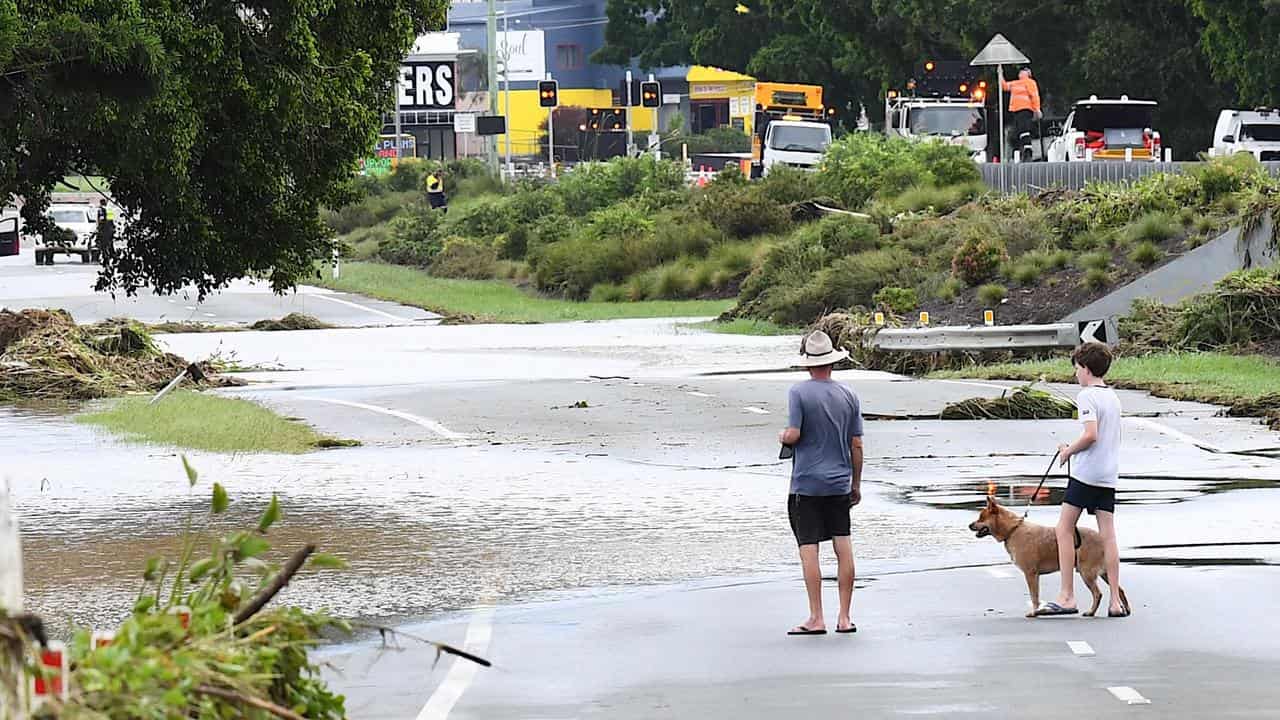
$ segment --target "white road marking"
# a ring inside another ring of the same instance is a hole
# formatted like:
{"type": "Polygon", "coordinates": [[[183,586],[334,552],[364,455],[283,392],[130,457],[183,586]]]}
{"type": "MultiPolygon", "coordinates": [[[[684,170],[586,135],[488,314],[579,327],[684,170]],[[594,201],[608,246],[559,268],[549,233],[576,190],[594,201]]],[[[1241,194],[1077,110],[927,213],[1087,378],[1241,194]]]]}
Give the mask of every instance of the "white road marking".
{"type": "Polygon", "coordinates": [[[1131,687],[1123,686],[1106,688],[1117,699],[1130,705],[1141,704],[1151,704],[1151,701],[1143,696],[1131,687]]]}
{"type": "Polygon", "coordinates": [[[213,318],[217,316],[213,313],[203,313],[204,317],[213,318]]]}
{"type": "Polygon", "coordinates": [[[443,425],[431,419],[404,412],[362,403],[333,399],[314,397],[302,397],[298,399],[350,407],[388,415],[399,418],[420,426],[448,440],[459,441],[467,439],[466,435],[452,431],[443,425]]]}
{"type": "Polygon", "coordinates": [[[318,294],[309,296],[343,305],[368,312],[377,315],[399,322],[405,322],[407,319],[386,312],[355,303],[347,301],[327,295],[321,294],[318,294]]]}
{"type": "Polygon", "coordinates": [[[1095,652],[1091,646],[1086,641],[1067,641],[1067,644],[1073,653],[1078,656],[1094,656],[1095,652]]]}
{"type": "Polygon", "coordinates": [[[768,410],[756,407],[749,406],[744,408],[745,411],[757,414],[770,414],[768,410]]]}
{"type": "Polygon", "coordinates": [[[197,310],[197,306],[185,306],[185,309],[193,312],[197,310]]]}
{"type": "Polygon", "coordinates": [[[687,391],[687,394],[694,397],[707,398],[711,398],[716,396],[706,393],[695,391],[687,391]]]}
{"type": "Polygon", "coordinates": [[[1219,453],[1224,451],[1217,446],[1202,441],[1194,437],[1148,418],[1131,418],[1125,418],[1131,423],[1151,430],[1210,452],[1219,453]]]}
{"type": "MultiPolygon", "coordinates": [[[[460,658],[455,657],[444,679],[431,696],[417,716],[417,720],[445,720],[473,680],[479,668],[476,663],[460,658]]],[[[492,619],[494,612],[493,607],[486,607],[475,610],[465,636],[463,649],[483,657],[492,637],[492,619]]]]}
{"type": "Polygon", "coordinates": [[[992,568],[987,568],[987,572],[994,577],[1002,579],[1007,579],[1015,576],[1008,570],[1003,568],[990,567],[992,568]]]}

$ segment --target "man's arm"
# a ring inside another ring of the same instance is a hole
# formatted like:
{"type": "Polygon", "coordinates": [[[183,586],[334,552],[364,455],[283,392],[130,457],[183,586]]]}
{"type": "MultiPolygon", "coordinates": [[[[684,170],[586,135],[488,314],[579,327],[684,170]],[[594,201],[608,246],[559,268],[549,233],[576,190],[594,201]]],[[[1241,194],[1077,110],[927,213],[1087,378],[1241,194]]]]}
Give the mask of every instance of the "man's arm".
{"type": "Polygon", "coordinates": [[[795,445],[800,438],[803,421],[803,409],[799,391],[796,387],[792,387],[788,394],[788,426],[780,432],[779,437],[780,442],[785,445],[795,445]]]}
{"type": "Polygon", "coordinates": [[[1033,81],[1029,83],[1029,91],[1031,102],[1031,106],[1037,118],[1042,117],[1041,108],[1041,102],[1038,90],[1038,84],[1033,81]]]}
{"type": "Polygon", "coordinates": [[[860,486],[862,477],[864,458],[864,451],[863,440],[861,436],[853,438],[851,442],[852,472],[852,481],[851,486],[852,504],[856,505],[860,503],[861,497],[860,486]]]}
{"type": "Polygon", "coordinates": [[[798,428],[789,426],[781,432],[779,438],[781,443],[787,445],[795,445],[800,438],[800,429],[798,428]]]}

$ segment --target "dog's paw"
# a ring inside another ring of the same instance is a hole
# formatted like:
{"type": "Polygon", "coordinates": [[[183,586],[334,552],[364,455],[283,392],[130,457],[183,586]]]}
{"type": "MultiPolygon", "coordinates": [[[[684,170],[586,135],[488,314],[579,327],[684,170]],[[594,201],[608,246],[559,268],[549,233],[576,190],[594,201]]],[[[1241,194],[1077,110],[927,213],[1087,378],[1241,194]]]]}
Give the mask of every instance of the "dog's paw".
{"type": "Polygon", "coordinates": [[[1096,613],[1094,612],[1096,611],[1088,611],[1083,613],[1082,614],[1083,617],[1094,617],[1096,613]]]}
{"type": "Polygon", "coordinates": [[[1026,613],[1024,617],[1031,619],[1037,618],[1036,610],[1032,609],[1026,613]]]}

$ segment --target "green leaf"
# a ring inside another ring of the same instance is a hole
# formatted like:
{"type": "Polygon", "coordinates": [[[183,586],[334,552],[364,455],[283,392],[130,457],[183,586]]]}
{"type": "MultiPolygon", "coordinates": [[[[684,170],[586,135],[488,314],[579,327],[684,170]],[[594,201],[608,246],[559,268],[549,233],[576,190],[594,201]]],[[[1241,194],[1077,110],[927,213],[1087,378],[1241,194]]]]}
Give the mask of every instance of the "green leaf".
{"type": "Polygon", "coordinates": [[[217,562],[214,558],[205,558],[193,564],[190,572],[189,577],[192,582],[196,582],[208,574],[216,566],[217,562]]]}
{"type": "Polygon", "coordinates": [[[215,482],[213,486],[212,509],[212,514],[220,514],[227,509],[229,502],[228,496],[224,487],[219,483],[215,482]]]}
{"type": "Polygon", "coordinates": [[[140,598],[135,604],[132,611],[136,614],[144,614],[151,610],[155,605],[156,601],[153,596],[145,596],[140,598]]]}
{"type": "Polygon", "coordinates": [[[312,555],[309,562],[310,566],[323,569],[345,569],[349,566],[346,560],[333,555],[320,553],[312,555]]]}
{"type": "Polygon", "coordinates": [[[161,557],[153,556],[147,559],[143,577],[145,581],[154,581],[158,578],[159,573],[165,562],[161,557]]]}
{"type": "Polygon", "coordinates": [[[198,477],[198,473],[190,463],[184,454],[180,457],[189,481],[189,484],[192,488],[197,483],[198,477]]]}
{"type": "Polygon", "coordinates": [[[258,526],[258,531],[265,534],[269,528],[275,524],[281,518],[281,513],[277,495],[273,494],[271,501],[258,526]]]}
{"type": "Polygon", "coordinates": [[[236,559],[240,560],[248,558],[254,558],[270,549],[270,545],[266,540],[256,536],[248,535],[237,543],[236,552],[236,559]]]}

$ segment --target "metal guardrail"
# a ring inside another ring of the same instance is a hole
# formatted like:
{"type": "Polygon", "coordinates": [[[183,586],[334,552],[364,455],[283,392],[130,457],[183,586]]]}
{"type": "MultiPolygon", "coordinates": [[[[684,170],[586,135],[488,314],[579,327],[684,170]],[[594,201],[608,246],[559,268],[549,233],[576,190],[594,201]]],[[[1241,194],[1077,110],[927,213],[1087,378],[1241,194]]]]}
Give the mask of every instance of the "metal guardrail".
{"type": "MultiPolygon", "coordinates": [[[[988,187],[1005,195],[1024,194],[1054,188],[1080,190],[1090,183],[1131,183],[1155,173],[1181,173],[1192,167],[1201,166],[1203,162],[1145,162],[1095,161],[1085,162],[988,163],[980,166],[983,181],[988,187]]],[[[1280,176],[1280,162],[1264,162],[1263,166],[1274,176],[1280,176]]]]}
{"type": "Polygon", "coordinates": [[[1077,323],[1061,323],[1037,325],[982,326],[949,326],[910,328],[886,328],[865,336],[867,345],[881,350],[907,352],[986,351],[1029,349],[1073,348],[1088,340],[1095,340],[1114,345],[1119,336],[1114,318],[1077,323]]]}

